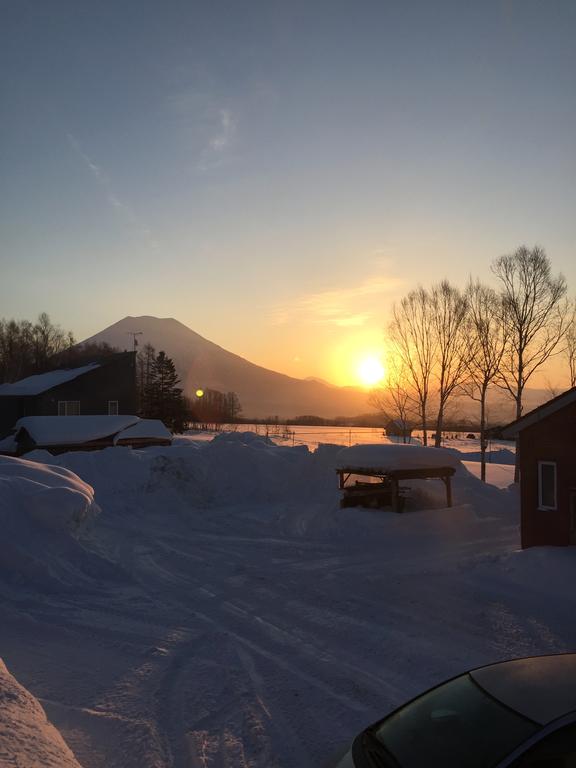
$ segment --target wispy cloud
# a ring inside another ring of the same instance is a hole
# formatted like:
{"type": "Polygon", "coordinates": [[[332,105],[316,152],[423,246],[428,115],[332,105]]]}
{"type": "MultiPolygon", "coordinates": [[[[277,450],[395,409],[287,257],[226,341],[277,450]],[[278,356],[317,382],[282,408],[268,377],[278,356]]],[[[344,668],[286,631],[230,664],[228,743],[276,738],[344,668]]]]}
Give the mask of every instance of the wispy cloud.
{"type": "Polygon", "coordinates": [[[382,298],[389,297],[402,285],[402,281],[394,277],[377,275],[368,278],[359,284],[339,289],[334,289],[307,294],[278,306],[273,311],[271,319],[274,324],[282,324],[297,321],[320,324],[330,324],[342,327],[358,327],[364,325],[374,318],[383,318],[382,298]]]}
{"type": "Polygon", "coordinates": [[[98,184],[102,189],[108,203],[122,218],[125,224],[144,237],[150,247],[156,250],[160,247],[151,230],[147,225],[145,225],[135,213],[131,206],[121,199],[114,190],[108,174],[97,164],[92,159],[83,149],[77,138],[71,133],[66,133],[68,141],[75,152],[82,160],[98,184]]]}
{"type": "Polygon", "coordinates": [[[217,167],[221,165],[227,152],[234,143],[237,132],[237,120],[230,109],[222,108],[218,110],[217,115],[208,138],[207,144],[200,154],[198,165],[199,170],[205,170],[217,167]]]}

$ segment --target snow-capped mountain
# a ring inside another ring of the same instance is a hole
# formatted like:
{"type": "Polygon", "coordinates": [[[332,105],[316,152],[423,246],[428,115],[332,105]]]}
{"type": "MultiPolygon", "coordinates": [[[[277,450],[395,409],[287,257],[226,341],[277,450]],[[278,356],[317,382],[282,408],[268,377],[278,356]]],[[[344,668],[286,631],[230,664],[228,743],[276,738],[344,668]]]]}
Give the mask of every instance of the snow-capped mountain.
{"type": "Polygon", "coordinates": [[[250,417],[265,417],[275,415],[286,417],[311,414],[328,418],[338,416],[351,416],[372,411],[365,390],[349,387],[338,387],[315,380],[301,380],[258,366],[204,338],[174,318],[157,318],[149,316],[126,317],[86,340],[87,343],[105,342],[122,350],[132,348],[132,332],[142,332],[137,338],[140,347],[149,342],[157,351],[164,350],[174,361],[182,381],[185,394],[192,395],[198,387],[237,392],[243,408],[243,415],[250,417]]]}

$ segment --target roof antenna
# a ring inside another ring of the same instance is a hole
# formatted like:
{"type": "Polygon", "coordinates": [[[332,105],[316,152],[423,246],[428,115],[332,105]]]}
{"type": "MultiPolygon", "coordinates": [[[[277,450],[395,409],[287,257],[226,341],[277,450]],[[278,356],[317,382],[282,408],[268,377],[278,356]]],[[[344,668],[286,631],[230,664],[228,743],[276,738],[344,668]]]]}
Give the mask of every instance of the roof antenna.
{"type": "Polygon", "coordinates": [[[133,351],[136,352],[138,345],[138,343],[137,336],[142,335],[143,335],[143,332],[126,332],[127,334],[132,336],[133,338],[133,351]]]}

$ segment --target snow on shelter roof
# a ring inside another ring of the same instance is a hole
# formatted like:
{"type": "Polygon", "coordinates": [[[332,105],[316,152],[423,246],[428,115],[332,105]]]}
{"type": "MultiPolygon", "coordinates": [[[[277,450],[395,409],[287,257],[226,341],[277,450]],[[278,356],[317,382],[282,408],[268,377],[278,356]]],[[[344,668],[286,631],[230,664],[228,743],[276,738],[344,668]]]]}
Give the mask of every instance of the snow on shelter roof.
{"type": "Polygon", "coordinates": [[[408,444],[397,445],[387,444],[367,444],[363,445],[356,445],[339,451],[337,458],[338,468],[376,469],[382,472],[412,469],[426,469],[446,467],[452,467],[456,469],[460,464],[460,460],[452,451],[441,448],[427,447],[408,444]]]}
{"type": "Polygon", "coordinates": [[[35,416],[23,417],[16,422],[16,430],[25,429],[38,446],[50,446],[80,444],[113,436],[132,426],[140,421],[139,417],[131,415],[110,416],[106,415],[90,415],[86,416],[35,416]]]}
{"type": "Polygon", "coordinates": [[[33,375],[15,382],[0,385],[0,396],[17,396],[36,395],[42,393],[59,385],[72,380],[96,368],[101,367],[96,363],[92,363],[81,367],[70,369],[63,369],[51,371],[43,374],[33,375]]]}

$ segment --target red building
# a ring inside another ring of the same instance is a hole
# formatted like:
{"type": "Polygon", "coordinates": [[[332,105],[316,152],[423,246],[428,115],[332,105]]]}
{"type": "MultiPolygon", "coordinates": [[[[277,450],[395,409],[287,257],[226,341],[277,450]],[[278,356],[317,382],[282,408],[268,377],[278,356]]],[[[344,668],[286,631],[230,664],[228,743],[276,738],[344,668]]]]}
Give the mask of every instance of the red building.
{"type": "Polygon", "coordinates": [[[553,545],[564,546],[576,543],[576,388],[573,388],[535,409],[503,429],[503,436],[507,438],[517,437],[519,455],[521,507],[521,543],[523,548],[541,545],[553,545]]]}

